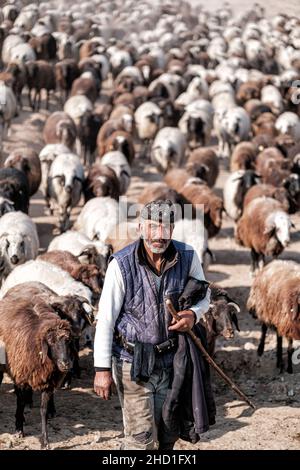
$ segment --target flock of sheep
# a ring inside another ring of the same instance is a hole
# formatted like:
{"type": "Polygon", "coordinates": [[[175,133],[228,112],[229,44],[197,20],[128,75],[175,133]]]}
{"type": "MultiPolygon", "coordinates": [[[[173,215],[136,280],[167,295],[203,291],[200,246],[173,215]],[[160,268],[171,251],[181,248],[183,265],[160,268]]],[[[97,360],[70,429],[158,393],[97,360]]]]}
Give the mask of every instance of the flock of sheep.
{"type": "MultiPolygon", "coordinates": [[[[141,204],[157,199],[170,199],[180,206],[191,205],[191,217],[202,215],[203,225],[197,234],[193,228],[193,220],[186,218],[177,221],[173,237],[195,246],[207,274],[213,258],[208,241],[220,232],[224,212],[235,221],[235,242],[250,249],[253,278],[247,308],[263,325],[258,354],[262,355],[267,327],[277,329],[277,365],[283,370],[282,337],[288,338],[288,372],[292,372],[293,339],[300,340],[300,267],[293,261],[272,260],[266,265],[266,257],[276,258],[290,242],[291,216],[300,209],[300,107],[297,92],[297,81],[300,76],[300,19],[282,14],[267,19],[263,8],[257,5],[237,18],[226,3],[213,13],[182,0],[158,2],[126,0],[93,0],[86,2],[56,1],[32,3],[18,1],[6,3],[0,10],[0,46],[1,50],[0,97],[1,145],[15,117],[26,106],[35,111],[54,102],[57,111],[48,114],[43,131],[44,146],[38,154],[29,146],[17,147],[4,159],[0,173],[0,342],[6,346],[6,371],[14,382],[17,399],[16,431],[23,436],[24,406],[32,402],[32,391],[41,390],[42,446],[48,447],[47,418],[55,413],[53,393],[56,388],[69,385],[72,374],[79,374],[79,338],[92,345],[93,320],[110,254],[133,240],[112,236],[127,220],[127,212],[120,210],[119,199],[127,193],[136,163],[152,162],[161,176],[161,182],[146,183],[138,199],[141,204]],[[39,189],[44,195],[46,213],[56,215],[55,235],[46,252],[41,255],[37,227],[28,215],[30,199],[39,189]],[[223,165],[230,171],[222,196],[213,188],[223,165]],[[85,203],[72,227],[70,215],[80,201],[85,203]]],[[[239,307],[223,288],[212,284],[211,307],[202,320],[207,330],[209,350],[213,355],[216,337],[232,338],[238,326],[239,307]]],[[[137,221],[131,218],[130,222],[135,228],[137,221]]]]}

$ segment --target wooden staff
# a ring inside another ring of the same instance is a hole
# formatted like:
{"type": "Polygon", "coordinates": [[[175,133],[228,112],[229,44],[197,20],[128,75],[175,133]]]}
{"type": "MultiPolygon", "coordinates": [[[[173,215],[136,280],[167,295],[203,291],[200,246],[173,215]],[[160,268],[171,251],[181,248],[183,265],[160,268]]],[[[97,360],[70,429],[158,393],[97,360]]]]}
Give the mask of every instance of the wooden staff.
{"type": "MultiPolygon", "coordinates": [[[[222,370],[215,362],[207,352],[200,340],[190,328],[186,332],[191,338],[206,359],[208,363],[212,366],[223,379],[231,388],[234,391],[251,407],[255,410],[255,406],[247,397],[237,386],[222,370]]],[[[176,311],[171,300],[167,298],[166,304],[169,311],[173,318],[178,322],[181,318],[176,311]]]]}

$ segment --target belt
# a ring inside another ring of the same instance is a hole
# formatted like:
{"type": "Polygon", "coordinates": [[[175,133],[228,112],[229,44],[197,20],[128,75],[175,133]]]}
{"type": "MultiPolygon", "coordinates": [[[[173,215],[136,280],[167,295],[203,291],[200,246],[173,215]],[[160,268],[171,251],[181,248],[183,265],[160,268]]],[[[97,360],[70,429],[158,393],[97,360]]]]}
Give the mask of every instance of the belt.
{"type": "MultiPolygon", "coordinates": [[[[170,351],[176,347],[177,345],[177,338],[170,338],[164,342],[156,345],[154,345],[154,351],[159,354],[162,354],[166,352],[170,351]]],[[[129,342],[125,337],[119,334],[118,336],[115,336],[115,338],[118,342],[128,353],[133,354],[134,354],[134,349],[135,345],[133,342],[129,342]]]]}

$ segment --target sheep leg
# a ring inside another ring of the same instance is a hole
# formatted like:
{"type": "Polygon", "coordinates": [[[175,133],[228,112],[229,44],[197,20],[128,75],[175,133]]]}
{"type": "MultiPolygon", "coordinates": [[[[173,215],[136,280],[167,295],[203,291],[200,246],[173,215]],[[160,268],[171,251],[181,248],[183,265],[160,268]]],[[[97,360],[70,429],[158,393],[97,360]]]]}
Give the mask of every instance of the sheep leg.
{"type": "Polygon", "coordinates": [[[293,339],[289,339],[288,342],[288,361],[287,372],[291,374],[292,372],[293,374],[293,368],[292,357],[294,352],[293,343],[293,339]]]}
{"type": "Polygon", "coordinates": [[[277,368],[279,368],[281,374],[283,371],[283,366],[282,349],[282,337],[277,334],[277,349],[276,353],[277,359],[277,368]]]}
{"type": "Polygon", "coordinates": [[[39,90],[38,95],[38,104],[37,109],[39,112],[41,105],[41,96],[42,90],[39,90]]]}
{"type": "Polygon", "coordinates": [[[264,351],[265,341],[267,330],[267,325],[263,323],[261,327],[261,336],[259,345],[257,351],[258,356],[262,356],[262,355],[264,351]]]}
{"type": "Polygon", "coordinates": [[[41,449],[49,449],[48,433],[47,426],[47,413],[48,405],[51,395],[53,395],[53,391],[43,391],[41,395],[41,404],[40,411],[42,423],[41,449]]]}
{"type": "Polygon", "coordinates": [[[56,417],[55,416],[56,412],[54,401],[54,394],[52,394],[49,399],[48,405],[47,408],[47,419],[56,417]]]}
{"type": "Polygon", "coordinates": [[[50,109],[49,108],[49,105],[50,91],[48,90],[45,92],[47,93],[46,96],[46,110],[50,109]]]}
{"type": "Polygon", "coordinates": [[[16,434],[20,436],[20,437],[24,437],[23,425],[25,421],[24,414],[25,402],[26,404],[24,392],[22,389],[15,385],[15,391],[17,398],[17,407],[15,416],[16,420],[15,422],[16,434]]]}
{"type": "Polygon", "coordinates": [[[251,272],[252,274],[258,269],[259,265],[259,256],[254,249],[251,249],[251,272]]]}
{"type": "Polygon", "coordinates": [[[3,379],[4,374],[3,371],[0,371],[0,386],[1,386],[3,379]]]}

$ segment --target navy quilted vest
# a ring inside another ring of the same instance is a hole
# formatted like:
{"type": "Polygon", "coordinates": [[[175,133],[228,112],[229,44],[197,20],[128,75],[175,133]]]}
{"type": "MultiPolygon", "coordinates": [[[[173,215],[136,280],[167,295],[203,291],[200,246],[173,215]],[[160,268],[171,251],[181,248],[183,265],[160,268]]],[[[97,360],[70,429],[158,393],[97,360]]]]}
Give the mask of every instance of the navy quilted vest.
{"type": "MultiPolygon", "coordinates": [[[[122,308],[115,326],[115,333],[121,333],[128,341],[133,342],[137,340],[144,343],[159,344],[167,340],[171,335],[168,329],[171,321],[171,317],[166,308],[165,303],[166,298],[170,298],[178,311],[178,298],[184,289],[187,281],[194,252],[191,247],[177,241],[173,241],[176,252],[175,263],[163,272],[159,293],[156,287],[152,272],[148,266],[139,263],[138,248],[140,240],[138,240],[111,256],[116,258],[121,271],[125,287],[125,296],[122,308]]],[[[132,356],[114,340],[113,345],[113,355],[130,362],[132,361],[132,356]]],[[[166,353],[157,359],[161,367],[168,367],[172,366],[173,353],[166,353]]]]}

